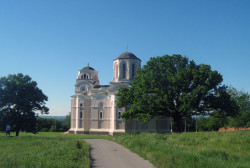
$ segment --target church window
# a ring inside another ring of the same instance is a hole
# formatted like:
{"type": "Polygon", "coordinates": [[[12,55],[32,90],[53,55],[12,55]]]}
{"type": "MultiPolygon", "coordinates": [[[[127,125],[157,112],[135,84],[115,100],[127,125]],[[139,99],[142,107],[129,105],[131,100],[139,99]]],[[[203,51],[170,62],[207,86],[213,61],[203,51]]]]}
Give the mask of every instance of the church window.
{"type": "Polygon", "coordinates": [[[118,119],[121,119],[121,112],[119,110],[118,115],[118,119]]]}
{"type": "Polygon", "coordinates": [[[80,111],[80,119],[82,119],[82,111],[80,111]]]}
{"type": "Polygon", "coordinates": [[[86,79],[86,74],[84,74],[84,79],[86,79]]]}
{"type": "Polygon", "coordinates": [[[126,64],[123,64],[123,79],[126,79],[126,64]]]}
{"type": "Polygon", "coordinates": [[[103,112],[101,110],[99,114],[99,119],[103,119],[103,112]]]}
{"type": "Polygon", "coordinates": [[[135,74],[135,66],[136,65],[132,64],[132,80],[134,78],[135,74]]]}
{"type": "Polygon", "coordinates": [[[82,103],[80,103],[80,107],[82,107],[82,103]]]}
{"type": "Polygon", "coordinates": [[[81,91],[85,91],[85,87],[82,87],[81,91]]]}
{"type": "Polygon", "coordinates": [[[90,78],[88,77],[90,76],[86,75],[86,79],[90,78]]]}
{"type": "Polygon", "coordinates": [[[103,102],[100,102],[98,106],[99,115],[99,119],[103,119],[103,102]]]}

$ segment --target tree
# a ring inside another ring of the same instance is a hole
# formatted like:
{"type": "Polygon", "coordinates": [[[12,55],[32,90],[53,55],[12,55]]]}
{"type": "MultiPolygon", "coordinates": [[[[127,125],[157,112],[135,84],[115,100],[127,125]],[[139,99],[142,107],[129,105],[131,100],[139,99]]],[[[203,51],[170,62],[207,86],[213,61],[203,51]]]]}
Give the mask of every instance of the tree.
{"type": "Polygon", "coordinates": [[[63,124],[66,130],[69,130],[71,126],[70,127],[71,121],[71,112],[69,112],[68,115],[67,114],[65,120],[64,124],[63,124]]]}
{"type": "Polygon", "coordinates": [[[146,65],[143,66],[142,69],[137,71],[137,75],[134,80],[131,87],[128,89],[124,88],[120,88],[118,92],[118,98],[117,103],[118,107],[126,107],[126,111],[121,116],[126,119],[135,118],[143,122],[147,122],[153,118],[163,116],[172,117],[175,124],[175,130],[179,132],[182,130],[181,122],[184,118],[193,116],[194,115],[211,115],[214,110],[219,110],[226,111],[227,114],[234,113],[233,111],[225,106],[226,105],[231,102],[230,96],[225,92],[225,87],[220,85],[223,79],[221,74],[216,71],[213,71],[209,65],[203,64],[198,65],[193,61],[189,61],[189,59],[180,55],[174,55],[172,56],[167,55],[160,57],[154,57],[149,60],[146,65]],[[220,104],[223,100],[224,104],[220,104]]]}
{"type": "Polygon", "coordinates": [[[45,132],[61,132],[68,131],[70,128],[70,112],[67,116],[66,114],[65,120],[64,118],[50,117],[49,116],[45,118],[46,117],[39,117],[38,120],[38,131],[45,132]]]}
{"type": "Polygon", "coordinates": [[[50,131],[54,132],[56,131],[55,128],[59,128],[58,123],[60,123],[55,120],[57,119],[51,118],[45,118],[39,117],[38,120],[38,131],[44,132],[48,132],[50,131]]]}
{"type": "Polygon", "coordinates": [[[246,92],[242,90],[238,90],[232,86],[228,88],[227,92],[231,95],[232,99],[234,99],[239,108],[239,112],[237,114],[234,118],[229,118],[229,126],[244,127],[249,127],[250,121],[250,95],[246,92]]]}
{"type": "Polygon", "coordinates": [[[5,126],[7,123],[12,125],[13,130],[16,132],[16,136],[20,135],[19,134],[20,130],[23,130],[33,132],[36,126],[36,120],[35,111],[39,111],[43,114],[48,114],[49,108],[45,106],[45,103],[48,99],[46,95],[37,87],[37,83],[31,79],[28,75],[24,75],[20,73],[19,74],[9,75],[6,77],[1,77],[0,80],[0,118],[2,126],[5,126]]]}

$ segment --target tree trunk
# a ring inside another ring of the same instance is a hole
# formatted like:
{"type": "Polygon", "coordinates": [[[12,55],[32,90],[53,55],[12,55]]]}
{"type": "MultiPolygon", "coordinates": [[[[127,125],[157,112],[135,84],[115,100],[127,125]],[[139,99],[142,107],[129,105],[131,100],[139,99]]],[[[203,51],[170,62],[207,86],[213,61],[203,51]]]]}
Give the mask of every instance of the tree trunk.
{"type": "Polygon", "coordinates": [[[20,130],[21,129],[17,129],[16,132],[16,136],[19,136],[20,130]]]}
{"type": "Polygon", "coordinates": [[[175,132],[182,132],[182,122],[181,118],[182,120],[181,116],[177,115],[173,117],[174,123],[175,132]]]}

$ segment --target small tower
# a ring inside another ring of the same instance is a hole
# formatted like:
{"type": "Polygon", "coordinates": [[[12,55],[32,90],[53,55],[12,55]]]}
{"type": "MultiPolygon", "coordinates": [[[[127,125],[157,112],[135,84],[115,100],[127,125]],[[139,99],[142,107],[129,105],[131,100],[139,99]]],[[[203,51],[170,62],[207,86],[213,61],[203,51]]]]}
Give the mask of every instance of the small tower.
{"type": "Polygon", "coordinates": [[[114,71],[113,82],[118,82],[123,83],[123,82],[127,83],[131,83],[134,78],[136,75],[136,70],[140,68],[141,68],[141,60],[138,58],[132,53],[128,52],[124,52],[117,58],[113,61],[114,67],[114,71]]]}
{"type": "Polygon", "coordinates": [[[78,94],[86,94],[90,93],[90,90],[94,87],[98,85],[99,85],[98,72],[93,68],[88,65],[88,66],[78,71],[78,74],[75,87],[75,93],[78,94]]]}

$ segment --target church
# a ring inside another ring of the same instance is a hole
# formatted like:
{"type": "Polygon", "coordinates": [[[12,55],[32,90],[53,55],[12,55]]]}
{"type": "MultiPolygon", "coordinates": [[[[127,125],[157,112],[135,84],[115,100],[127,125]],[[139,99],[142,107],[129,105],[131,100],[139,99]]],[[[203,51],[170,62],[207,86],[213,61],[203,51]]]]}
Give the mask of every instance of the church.
{"type": "Polygon", "coordinates": [[[116,105],[117,93],[120,87],[130,88],[133,80],[136,75],[136,70],[141,68],[141,60],[132,53],[128,52],[124,52],[113,61],[113,79],[110,85],[100,85],[98,77],[98,71],[91,67],[89,65],[85,67],[78,71],[75,87],[75,94],[71,98],[71,127],[68,133],[75,134],[101,134],[112,135],[120,133],[129,132],[170,132],[170,122],[169,118],[153,119],[147,123],[143,124],[133,119],[125,120],[121,118],[121,114],[125,112],[125,108],[118,108],[116,105]]]}

